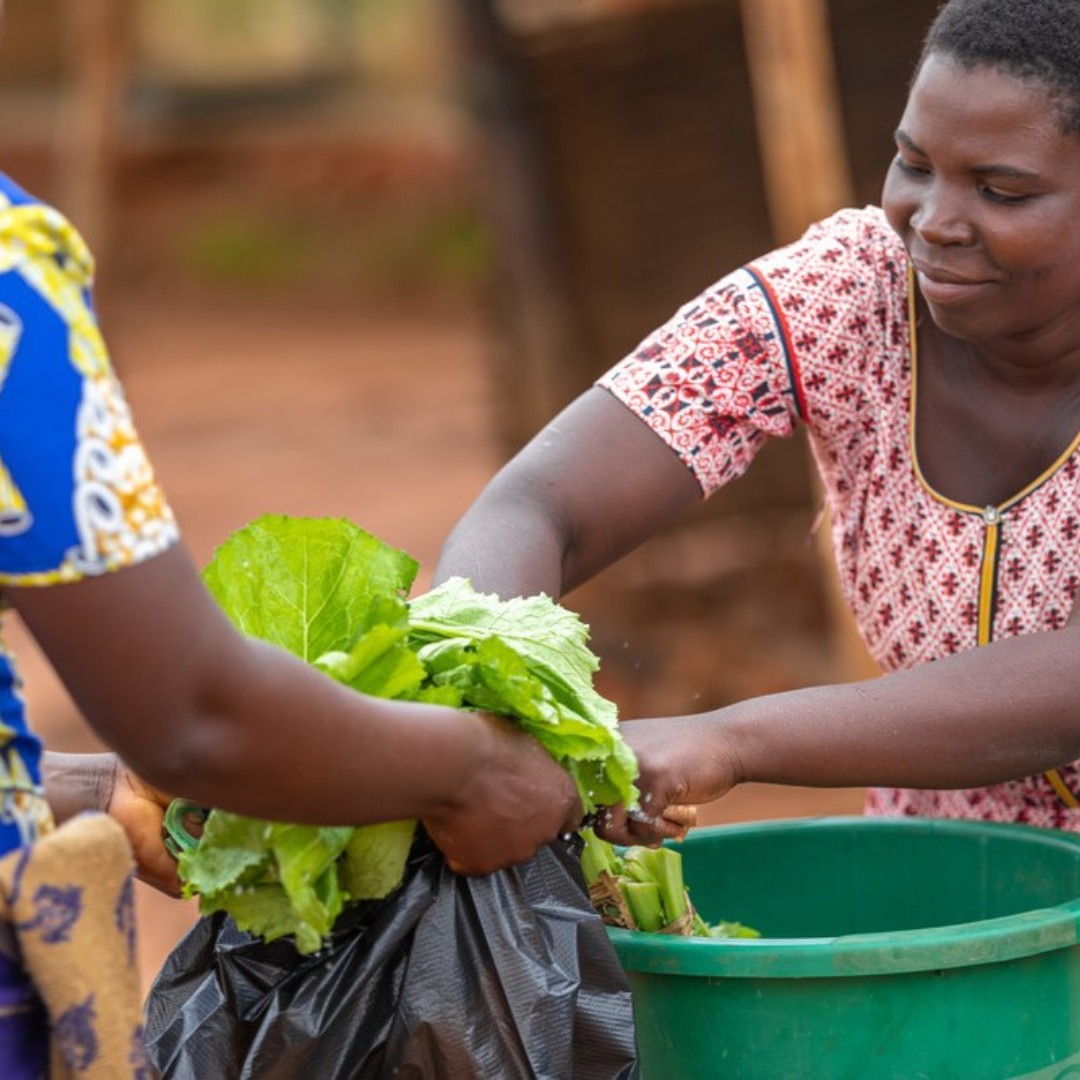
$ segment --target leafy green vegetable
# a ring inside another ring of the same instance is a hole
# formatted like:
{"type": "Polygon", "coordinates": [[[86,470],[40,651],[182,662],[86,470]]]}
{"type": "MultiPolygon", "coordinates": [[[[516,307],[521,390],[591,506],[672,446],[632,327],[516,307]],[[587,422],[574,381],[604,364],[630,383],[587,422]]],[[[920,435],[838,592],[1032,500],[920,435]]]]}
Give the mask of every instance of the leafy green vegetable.
{"type": "Polygon", "coordinates": [[[681,853],[670,847],[649,848],[642,846],[632,846],[621,851],[598,837],[589,827],[581,830],[584,843],[581,859],[582,870],[595,908],[606,924],[629,929],[699,937],[758,938],[760,932],[736,922],[706,923],[690,902],[689,893],[684,883],[681,853]]]}
{"type": "Polygon", "coordinates": [[[622,873],[630,881],[655,883],[664,915],[664,925],[673,924],[684,918],[689,907],[689,902],[683,879],[681,855],[669,847],[651,848],[638,846],[627,849],[623,856],[622,873]]]}
{"type": "MultiPolygon", "coordinates": [[[[592,680],[599,663],[588,647],[588,629],[575,615],[544,596],[507,601],[477,592],[459,577],[416,599],[407,599],[417,571],[417,562],[346,521],[267,515],[236,532],[217,551],[203,578],[220,605],[239,630],[287,649],[338,682],[377,697],[433,702],[508,715],[534,735],[575,778],[586,812],[619,802],[636,805],[636,759],[619,734],[615,707],[595,691],[592,680]]],[[[199,895],[201,912],[228,911],[241,928],[269,939],[292,934],[301,953],[317,950],[348,903],[387,896],[400,884],[417,825],[414,821],[332,828],[261,821],[212,809],[198,845],[179,854],[179,871],[187,895],[199,895]]]]}
{"type": "Polygon", "coordinates": [[[620,883],[621,890],[633,919],[634,927],[642,931],[653,932],[662,930],[668,922],[662,903],[658,885],[651,881],[637,881],[630,879],[623,879],[620,883]]]}
{"type": "Polygon", "coordinates": [[[419,566],[407,553],[394,549],[343,519],[294,518],[283,515],[266,515],[237,531],[219,548],[204,573],[204,581],[230,619],[245,634],[271,642],[311,663],[332,650],[350,651],[362,634],[377,625],[404,626],[407,620],[406,598],[419,566]]]}
{"type": "Polygon", "coordinates": [[[417,823],[414,819],[381,823],[354,829],[345,851],[341,874],[341,884],[346,893],[357,898],[380,899],[389,894],[401,882],[407,856],[416,832],[417,823]]]}
{"type": "Polygon", "coordinates": [[[586,812],[617,803],[636,804],[637,761],[618,731],[616,706],[596,692],[592,681],[600,663],[588,647],[588,627],[574,614],[544,595],[506,600],[476,592],[465,578],[453,578],[410,603],[410,636],[437,685],[458,687],[467,705],[514,716],[575,777],[586,812]]]}

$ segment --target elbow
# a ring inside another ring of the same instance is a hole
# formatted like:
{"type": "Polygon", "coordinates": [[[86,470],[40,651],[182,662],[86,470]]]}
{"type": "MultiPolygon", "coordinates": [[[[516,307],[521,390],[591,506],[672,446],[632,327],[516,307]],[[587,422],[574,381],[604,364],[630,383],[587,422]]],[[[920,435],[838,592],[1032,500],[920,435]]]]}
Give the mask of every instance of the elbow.
{"type": "Polygon", "coordinates": [[[226,717],[203,713],[190,713],[119,743],[115,748],[127,765],[141,778],[156,788],[172,796],[181,796],[206,805],[215,805],[228,800],[228,795],[240,781],[249,752],[241,735],[226,717]]]}

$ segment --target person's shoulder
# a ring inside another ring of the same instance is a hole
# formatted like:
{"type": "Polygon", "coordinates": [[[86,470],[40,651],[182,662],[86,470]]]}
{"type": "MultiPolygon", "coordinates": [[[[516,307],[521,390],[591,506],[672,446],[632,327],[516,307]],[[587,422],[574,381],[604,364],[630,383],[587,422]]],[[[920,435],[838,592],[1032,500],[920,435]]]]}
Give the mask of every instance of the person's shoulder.
{"type": "Polygon", "coordinates": [[[9,176],[0,171],[0,272],[10,271],[35,258],[45,258],[81,285],[88,285],[92,279],[94,265],[92,256],[80,234],[59,210],[28,192],[9,176]]]}
{"type": "Polygon", "coordinates": [[[901,240],[889,224],[881,207],[872,204],[857,208],[843,208],[818,222],[807,230],[806,236],[826,243],[830,242],[858,248],[877,248],[897,256],[904,254],[901,240]]]}
{"type": "Polygon", "coordinates": [[[770,253],[751,265],[762,276],[778,280],[794,280],[825,289],[836,288],[842,295],[900,289],[905,279],[906,254],[899,236],[892,230],[882,210],[875,206],[844,208],[814,223],[795,241],[770,253]]]}
{"type": "Polygon", "coordinates": [[[0,208],[14,207],[41,206],[45,205],[41,200],[26,190],[7,174],[0,171],[0,208]]]}

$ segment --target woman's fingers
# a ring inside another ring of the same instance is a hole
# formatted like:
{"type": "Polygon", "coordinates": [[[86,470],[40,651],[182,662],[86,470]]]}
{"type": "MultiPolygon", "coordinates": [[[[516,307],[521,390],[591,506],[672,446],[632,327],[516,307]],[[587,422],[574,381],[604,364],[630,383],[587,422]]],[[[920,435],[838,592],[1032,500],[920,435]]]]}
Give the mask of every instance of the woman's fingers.
{"type": "Polygon", "coordinates": [[[682,840],[696,819],[696,807],[672,807],[655,816],[640,809],[627,809],[621,806],[604,809],[597,818],[596,833],[609,842],[625,846],[639,845],[656,846],[666,840],[682,840]],[[674,817],[669,817],[668,810],[674,811],[674,817]]]}
{"type": "Polygon", "coordinates": [[[694,805],[672,805],[664,809],[661,816],[665,821],[677,827],[679,831],[678,839],[684,838],[692,827],[697,826],[698,816],[698,808],[694,805]]]}

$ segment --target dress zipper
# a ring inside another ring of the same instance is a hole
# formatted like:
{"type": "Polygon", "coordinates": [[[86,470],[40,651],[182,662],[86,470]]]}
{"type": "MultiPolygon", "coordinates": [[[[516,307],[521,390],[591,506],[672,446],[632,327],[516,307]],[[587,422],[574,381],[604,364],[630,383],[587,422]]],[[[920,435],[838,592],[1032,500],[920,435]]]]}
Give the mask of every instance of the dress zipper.
{"type": "MultiPolygon", "coordinates": [[[[981,513],[986,527],[982,565],[980,576],[977,640],[979,647],[991,641],[1002,512],[997,506],[987,505],[981,513]]],[[[1080,800],[1066,783],[1059,770],[1055,768],[1046,771],[1044,775],[1062,802],[1071,809],[1080,808],[1080,800]]]]}
{"type": "Polygon", "coordinates": [[[982,510],[982,517],[986,527],[984,537],[983,557],[981,565],[979,593],[977,635],[977,644],[981,646],[991,642],[993,621],[1001,518],[1002,514],[998,507],[989,504],[982,510]]]}

